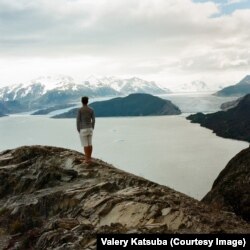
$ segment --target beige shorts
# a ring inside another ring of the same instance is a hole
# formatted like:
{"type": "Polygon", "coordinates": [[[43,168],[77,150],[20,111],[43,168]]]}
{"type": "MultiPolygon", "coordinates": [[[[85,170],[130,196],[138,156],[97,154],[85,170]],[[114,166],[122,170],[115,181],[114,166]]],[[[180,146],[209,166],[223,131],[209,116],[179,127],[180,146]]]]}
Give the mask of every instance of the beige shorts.
{"type": "Polygon", "coordinates": [[[80,136],[81,143],[82,147],[92,146],[92,142],[93,128],[87,128],[85,129],[81,129],[79,134],[80,136]]]}

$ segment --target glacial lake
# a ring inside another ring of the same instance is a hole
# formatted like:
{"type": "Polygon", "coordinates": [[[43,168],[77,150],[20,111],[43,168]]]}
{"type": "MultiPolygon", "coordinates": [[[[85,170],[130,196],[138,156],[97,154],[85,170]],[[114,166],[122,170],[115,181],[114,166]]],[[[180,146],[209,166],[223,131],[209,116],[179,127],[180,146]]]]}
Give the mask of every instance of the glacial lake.
{"type": "MultiPolygon", "coordinates": [[[[200,199],[210,190],[213,182],[220,172],[232,157],[244,148],[248,147],[248,143],[218,137],[209,130],[201,127],[197,124],[192,124],[185,119],[185,115],[179,116],[146,117],[122,118],[97,118],[93,141],[94,148],[93,157],[99,158],[114,165],[116,167],[167,186],[195,198],[200,199]]],[[[24,145],[47,145],[63,147],[73,149],[82,152],[77,131],[75,119],[52,119],[47,116],[32,116],[26,114],[22,115],[14,115],[0,119],[0,151],[24,145]]]]}

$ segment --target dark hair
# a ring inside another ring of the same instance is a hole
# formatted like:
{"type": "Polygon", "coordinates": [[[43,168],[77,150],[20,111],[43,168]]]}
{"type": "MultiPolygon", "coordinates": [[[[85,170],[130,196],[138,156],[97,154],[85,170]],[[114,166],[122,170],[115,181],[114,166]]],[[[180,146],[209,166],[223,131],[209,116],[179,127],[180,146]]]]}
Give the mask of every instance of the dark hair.
{"type": "Polygon", "coordinates": [[[85,96],[84,97],[83,96],[81,100],[82,104],[87,105],[88,103],[88,98],[89,97],[85,96]]]}

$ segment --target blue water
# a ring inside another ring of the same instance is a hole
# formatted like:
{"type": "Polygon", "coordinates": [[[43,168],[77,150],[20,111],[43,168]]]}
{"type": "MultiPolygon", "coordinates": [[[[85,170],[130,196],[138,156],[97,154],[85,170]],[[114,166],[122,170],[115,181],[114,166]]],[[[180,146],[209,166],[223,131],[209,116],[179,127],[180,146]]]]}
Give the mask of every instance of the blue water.
{"type": "MultiPolygon", "coordinates": [[[[97,118],[94,132],[93,143],[94,149],[93,156],[110,163],[119,168],[175,189],[198,199],[202,198],[210,189],[214,180],[232,157],[244,148],[248,147],[247,143],[238,141],[225,139],[218,137],[209,130],[201,127],[197,124],[192,124],[186,120],[184,116],[163,116],[161,117],[107,118],[97,118]]],[[[75,119],[54,119],[44,116],[29,116],[28,114],[0,118],[0,151],[24,145],[32,145],[36,144],[58,146],[72,149],[82,151],[76,127],[75,119]]]]}

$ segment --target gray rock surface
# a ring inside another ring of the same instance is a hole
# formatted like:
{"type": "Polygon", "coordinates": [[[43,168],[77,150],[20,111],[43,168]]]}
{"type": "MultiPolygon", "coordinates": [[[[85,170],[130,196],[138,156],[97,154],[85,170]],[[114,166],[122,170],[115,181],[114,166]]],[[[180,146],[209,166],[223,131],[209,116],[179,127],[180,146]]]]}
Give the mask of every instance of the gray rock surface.
{"type": "Polygon", "coordinates": [[[237,154],[232,160],[231,160],[219,175],[215,181],[210,192],[203,198],[203,201],[211,205],[219,207],[224,210],[227,210],[235,213],[240,216],[247,221],[250,222],[250,147],[237,154]]]}
{"type": "Polygon", "coordinates": [[[120,170],[102,161],[95,159],[91,165],[82,164],[83,157],[81,153],[67,149],[42,146],[26,146],[0,153],[0,246],[4,249],[96,249],[96,233],[215,233],[250,233],[250,225],[231,212],[225,212],[215,207],[209,206],[174,190],[120,170]]]}

